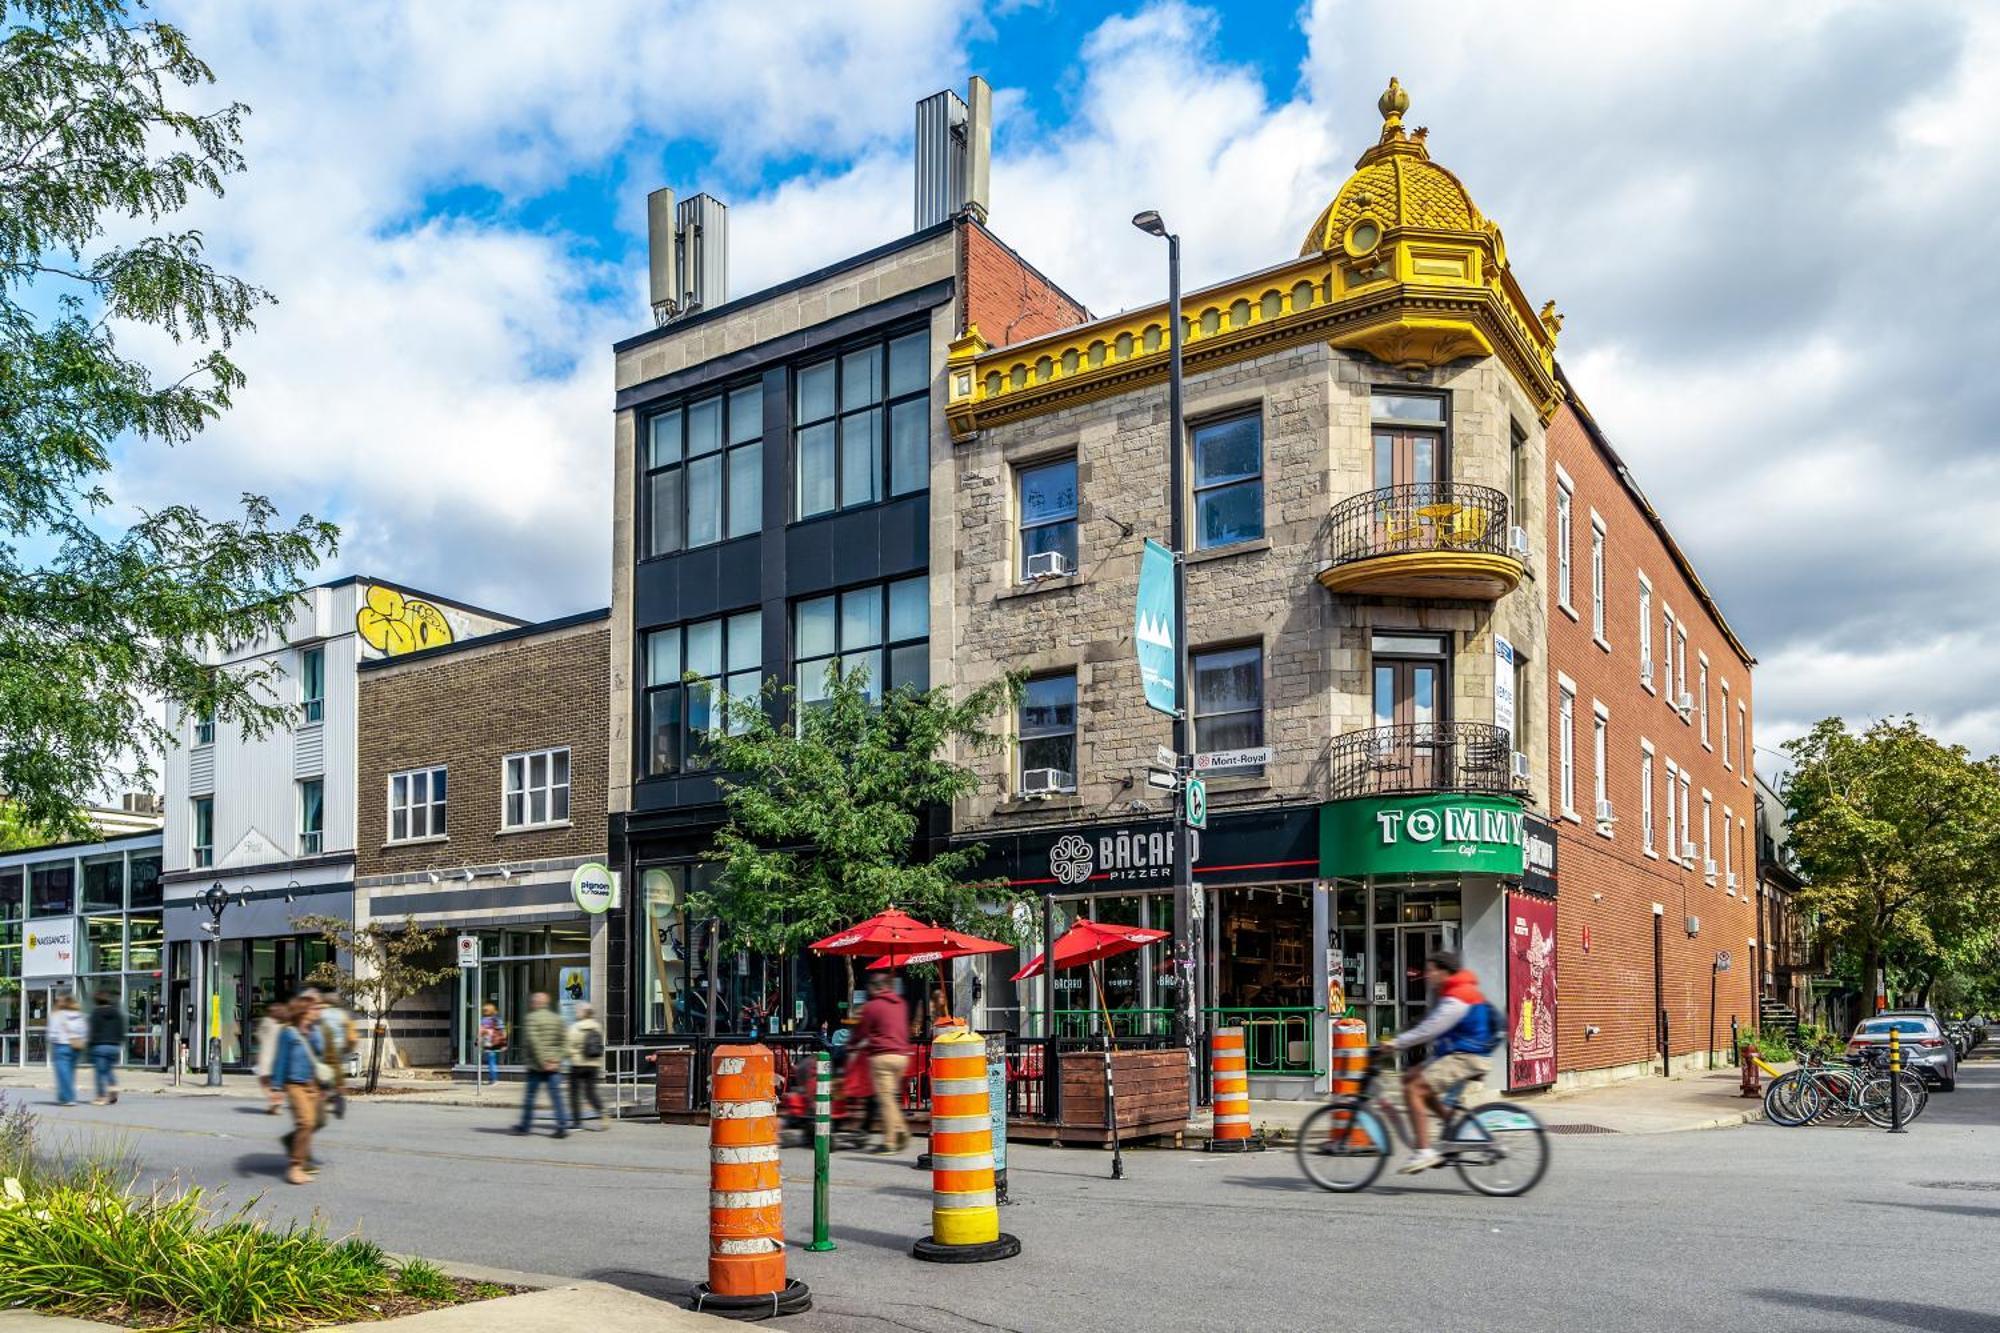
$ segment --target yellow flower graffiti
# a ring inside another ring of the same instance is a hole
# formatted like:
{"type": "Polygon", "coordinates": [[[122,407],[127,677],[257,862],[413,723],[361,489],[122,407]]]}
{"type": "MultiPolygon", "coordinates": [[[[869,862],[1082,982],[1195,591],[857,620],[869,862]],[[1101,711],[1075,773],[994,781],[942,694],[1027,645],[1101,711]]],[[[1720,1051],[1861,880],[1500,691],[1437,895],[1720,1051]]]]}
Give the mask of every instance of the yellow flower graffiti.
{"type": "Polygon", "coordinates": [[[356,616],[356,629],[366,643],[390,657],[453,642],[454,634],[448,621],[435,606],[417,599],[408,599],[394,589],[371,585],[356,616]]]}

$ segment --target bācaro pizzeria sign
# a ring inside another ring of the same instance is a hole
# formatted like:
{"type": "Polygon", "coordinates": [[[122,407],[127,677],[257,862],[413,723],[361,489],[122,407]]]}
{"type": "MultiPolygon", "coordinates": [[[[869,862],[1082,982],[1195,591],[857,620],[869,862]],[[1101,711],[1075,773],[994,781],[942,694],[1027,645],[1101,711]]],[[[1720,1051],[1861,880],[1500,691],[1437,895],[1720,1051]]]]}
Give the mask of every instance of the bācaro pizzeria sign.
{"type": "MultiPolygon", "coordinates": [[[[1174,839],[1171,829],[1152,828],[1139,830],[1122,828],[1093,834],[1071,833],[1058,838],[1048,851],[1048,874],[1059,884],[1075,888],[1097,877],[1119,884],[1172,880],[1174,872],[1174,839]]],[[[1200,861],[1200,832],[1189,830],[1194,861],[1200,861]]]]}

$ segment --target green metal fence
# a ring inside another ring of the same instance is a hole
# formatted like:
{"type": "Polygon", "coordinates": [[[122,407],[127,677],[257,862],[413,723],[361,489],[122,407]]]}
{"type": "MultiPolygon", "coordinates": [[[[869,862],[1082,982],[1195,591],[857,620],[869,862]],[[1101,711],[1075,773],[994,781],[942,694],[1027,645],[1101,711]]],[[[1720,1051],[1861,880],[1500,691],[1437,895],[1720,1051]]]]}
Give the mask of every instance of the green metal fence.
{"type": "MultiPolygon", "coordinates": [[[[1115,1008],[1108,1011],[1114,1038],[1166,1038],[1171,1035],[1173,1010],[1167,1008],[1115,1008]]],[[[1099,1036],[1104,1020],[1104,1012],[1096,1009],[1058,1009],[1053,1012],[1055,1035],[1067,1039],[1079,1039],[1099,1036]]],[[[1025,1007],[1020,1014],[1020,1035],[1029,1038],[1043,1037],[1043,1010],[1025,1007]]]]}
{"type": "Polygon", "coordinates": [[[1314,1017],[1324,1011],[1311,1006],[1282,1007],[1234,1007],[1210,1008],[1202,1011],[1209,1026],[1241,1026],[1244,1030],[1248,1069],[1251,1075],[1277,1075],[1315,1077],[1325,1072],[1317,1064],[1313,1037],[1314,1017]]]}

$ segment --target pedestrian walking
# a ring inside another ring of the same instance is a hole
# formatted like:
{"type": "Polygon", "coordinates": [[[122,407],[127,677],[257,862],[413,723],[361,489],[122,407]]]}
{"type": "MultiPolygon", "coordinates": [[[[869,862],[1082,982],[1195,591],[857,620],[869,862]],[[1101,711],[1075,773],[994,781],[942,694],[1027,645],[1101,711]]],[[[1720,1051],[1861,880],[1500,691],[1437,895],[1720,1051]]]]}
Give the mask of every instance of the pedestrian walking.
{"type": "Polygon", "coordinates": [[[73,995],[64,994],[55,999],[48,1027],[48,1039],[52,1064],[55,1072],[57,1104],[62,1107],[76,1104],[76,1063],[87,1047],[88,1026],[73,995]]]}
{"type": "Polygon", "coordinates": [[[89,1054],[93,1068],[95,1088],[94,1105],[116,1104],[118,1096],[116,1068],[122,1053],[127,1033],[126,1018],[111,993],[100,991],[94,997],[94,1006],[88,1018],[88,1032],[89,1054]]]}
{"type": "Polygon", "coordinates": [[[903,1084],[913,1048],[910,1039],[908,1005],[893,989],[890,975],[876,971],[867,977],[868,999],[861,1009],[856,1049],[865,1054],[882,1128],[882,1141],[873,1151],[879,1153],[897,1153],[909,1145],[910,1136],[901,1109],[903,1084]]]}
{"type": "Polygon", "coordinates": [[[351,1015],[342,1007],[337,993],[325,992],[320,994],[318,1023],[321,1037],[322,1060],[331,1069],[331,1081],[326,1096],[327,1106],[335,1117],[344,1119],[346,1108],[345,1080],[348,1054],[357,1048],[357,1029],[351,1015]]]}
{"type": "Polygon", "coordinates": [[[495,1003],[490,1001],[483,1004],[479,1024],[479,1042],[485,1067],[487,1083],[498,1084],[500,1055],[506,1044],[506,1030],[495,1003]]]}
{"type": "Polygon", "coordinates": [[[526,1066],[526,1083],[521,1119],[512,1132],[524,1135],[530,1132],[538,1092],[546,1086],[552,1104],[556,1139],[565,1138],[568,1132],[563,1095],[561,1066],[568,1053],[566,1028],[560,1016],[549,1007],[549,996],[544,992],[536,992],[529,998],[529,1010],[522,1029],[526,1066]]]}
{"type": "Polygon", "coordinates": [[[604,1108],[600,1099],[599,1086],[605,1060],[604,1028],[594,1015],[594,1007],[585,1001],[576,1005],[577,1021],[569,1027],[567,1036],[572,1122],[580,1129],[584,1128],[583,1106],[586,1099],[595,1110],[598,1130],[606,1129],[604,1108]]]}
{"type": "Polygon", "coordinates": [[[279,1034],[289,1011],[284,1004],[271,1004],[267,1009],[259,1024],[255,1039],[256,1045],[255,1069],[258,1083],[266,1095],[265,1114],[276,1115],[285,1107],[285,1097],[272,1085],[271,1074],[279,1040],[279,1034]]]}
{"type": "Polygon", "coordinates": [[[317,1008],[310,997],[303,996],[286,1006],[276,1006],[281,1015],[271,1074],[272,1086],[284,1097],[293,1117],[293,1129],[282,1138],[288,1154],[287,1182],[296,1185],[307,1184],[319,1168],[311,1159],[314,1132],[320,1121],[321,1107],[319,1067],[321,1062],[313,1043],[318,1039],[317,1008]]]}

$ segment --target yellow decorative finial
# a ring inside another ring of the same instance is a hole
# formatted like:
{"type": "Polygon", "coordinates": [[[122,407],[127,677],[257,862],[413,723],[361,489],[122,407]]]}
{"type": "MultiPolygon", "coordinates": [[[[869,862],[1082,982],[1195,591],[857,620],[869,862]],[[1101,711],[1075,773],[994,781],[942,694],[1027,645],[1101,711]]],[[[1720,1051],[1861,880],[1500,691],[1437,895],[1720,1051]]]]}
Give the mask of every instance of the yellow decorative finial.
{"type": "Polygon", "coordinates": [[[1403,113],[1409,109],[1410,101],[1408,93],[1400,84],[1398,78],[1391,76],[1387,88],[1378,100],[1378,108],[1384,119],[1384,131],[1401,127],[1403,113]]]}

